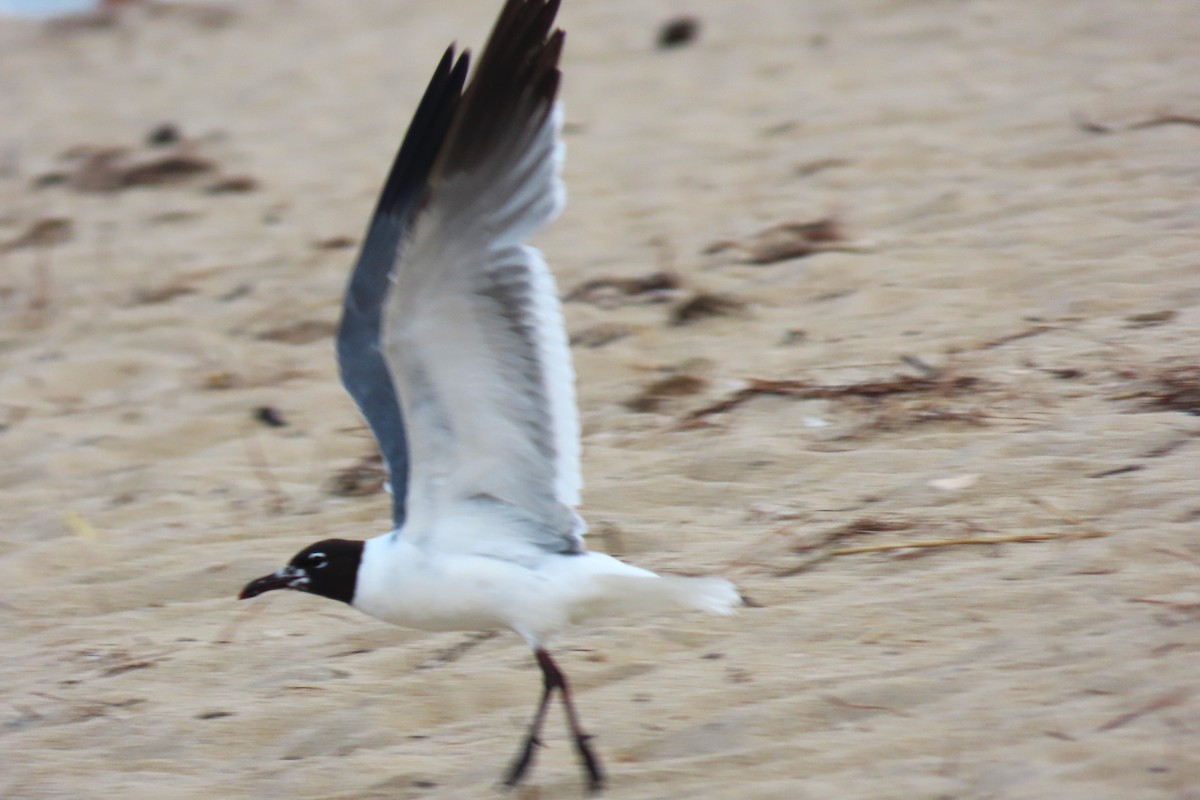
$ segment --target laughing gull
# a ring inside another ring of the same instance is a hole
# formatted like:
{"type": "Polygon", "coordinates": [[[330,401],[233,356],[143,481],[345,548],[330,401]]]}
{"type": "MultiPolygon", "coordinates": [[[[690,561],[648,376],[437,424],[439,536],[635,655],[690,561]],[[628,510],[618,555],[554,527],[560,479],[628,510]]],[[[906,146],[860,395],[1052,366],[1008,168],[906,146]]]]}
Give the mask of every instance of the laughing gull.
{"type": "Polygon", "coordinates": [[[544,678],[541,699],[522,746],[504,778],[516,786],[530,768],[553,693],[560,692],[574,744],[591,790],[601,789],[605,776],[577,717],[567,680],[545,648],[548,641],[572,625],[611,615],[689,610],[728,614],[743,601],[732,584],[720,578],[663,576],[586,549],[579,515],[579,433],[569,352],[553,279],[540,253],[523,242],[559,212],[565,200],[559,174],[563,153],[558,93],[563,32],[552,28],[559,0],[507,0],[465,92],[469,54],[447,50],[424,95],[387,179],[345,296],[337,349],[342,379],[365,417],[383,452],[393,490],[393,530],[364,542],[330,538],[304,548],[282,569],[246,584],[241,599],[277,589],[294,589],[338,600],[391,624],[432,631],[512,629],[531,645],[544,678]]]}

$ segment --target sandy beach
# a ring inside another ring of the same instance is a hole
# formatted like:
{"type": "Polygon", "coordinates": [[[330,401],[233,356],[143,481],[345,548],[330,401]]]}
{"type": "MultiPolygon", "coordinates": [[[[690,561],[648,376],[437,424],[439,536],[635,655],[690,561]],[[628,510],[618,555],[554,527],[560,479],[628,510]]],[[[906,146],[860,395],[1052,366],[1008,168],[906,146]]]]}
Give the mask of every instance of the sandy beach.
{"type": "MultiPolygon", "coordinates": [[[[555,649],[609,772],[613,799],[1200,799],[1200,20],[1194,2],[837,0],[564,0],[567,211],[536,240],[558,276],[578,376],[589,543],[654,570],[727,575],[760,605],[735,617],[623,620],[575,632],[555,649]],[[660,25],[685,13],[700,23],[694,40],[658,47],[660,25]]],[[[389,510],[369,435],[337,381],[331,344],[342,286],[386,168],[426,81],[447,43],[479,48],[500,0],[265,0],[180,6],[131,3],[89,18],[0,23],[0,798],[492,798],[541,688],[534,660],[517,636],[406,632],[319,598],[283,592],[239,604],[239,587],[323,536],[365,538],[386,530],[389,510]]],[[[581,796],[582,782],[558,712],[522,800],[581,796]]]]}

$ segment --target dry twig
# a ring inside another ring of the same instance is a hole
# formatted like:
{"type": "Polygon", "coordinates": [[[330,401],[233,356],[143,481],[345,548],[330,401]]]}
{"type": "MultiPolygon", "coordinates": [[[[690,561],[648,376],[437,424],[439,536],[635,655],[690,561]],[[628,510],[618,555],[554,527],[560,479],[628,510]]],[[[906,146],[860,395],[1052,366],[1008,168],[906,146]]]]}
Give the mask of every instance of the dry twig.
{"type": "Polygon", "coordinates": [[[784,396],[799,399],[838,399],[852,397],[875,399],[896,395],[938,392],[950,394],[975,388],[981,383],[980,379],[968,376],[947,376],[923,377],[902,375],[892,379],[839,385],[824,385],[802,380],[751,379],[748,385],[722,400],[689,413],[681,422],[685,427],[711,415],[727,412],[760,395],[784,396]]]}
{"type": "MultiPolygon", "coordinates": [[[[977,537],[958,537],[842,547],[827,549],[799,564],[773,572],[776,577],[789,577],[809,570],[833,557],[871,553],[942,548],[961,546],[989,545],[1097,538],[1109,536],[1108,532],[1088,525],[1084,520],[1039,498],[1028,498],[1030,502],[1049,511],[1079,529],[1064,531],[1019,533],[977,537]]],[[[827,545],[838,539],[847,528],[843,526],[824,538],[821,545],[827,545]]]]}

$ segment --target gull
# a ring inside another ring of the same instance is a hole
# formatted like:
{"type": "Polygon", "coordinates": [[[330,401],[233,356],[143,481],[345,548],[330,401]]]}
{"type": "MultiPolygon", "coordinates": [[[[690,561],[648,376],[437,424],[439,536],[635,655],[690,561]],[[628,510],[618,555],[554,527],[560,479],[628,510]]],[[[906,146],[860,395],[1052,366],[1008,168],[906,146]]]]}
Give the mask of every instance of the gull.
{"type": "Polygon", "coordinates": [[[527,734],[503,781],[510,787],[529,772],[552,698],[558,692],[589,790],[601,790],[606,776],[578,717],[567,679],[547,650],[547,643],[574,625],[616,615],[696,610],[728,615],[743,601],[733,584],[720,578],[660,575],[585,548],[583,521],[576,512],[581,490],[579,428],[568,345],[553,278],[540,253],[524,242],[562,209],[559,72],[564,33],[553,27],[559,0],[506,0],[469,84],[466,80],[471,53],[448,48],[427,87],[385,183],[346,291],[337,342],[340,377],[373,431],[387,465],[392,496],[392,529],[366,541],[327,539],[303,548],[286,566],[243,587],[243,600],[277,589],[299,590],[343,602],[388,623],[430,631],[511,629],[531,646],[543,677],[543,691],[527,734]]]}

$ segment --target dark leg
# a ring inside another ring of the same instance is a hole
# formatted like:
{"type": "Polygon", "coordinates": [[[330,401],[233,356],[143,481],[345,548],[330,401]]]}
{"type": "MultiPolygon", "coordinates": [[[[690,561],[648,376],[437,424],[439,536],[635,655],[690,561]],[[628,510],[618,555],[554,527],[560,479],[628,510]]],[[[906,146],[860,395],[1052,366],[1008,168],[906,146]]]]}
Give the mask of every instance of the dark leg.
{"type": "Polygon", "coordinates": [[[589,742],[592,737],[582,730],[572,699],[568,682],[546,650],[538,649],[535,653],[547,684],[553,683],[560,690],[570,730],[576,751],[580,758],[587,773],[589,792],[598,792],[604,788],[604,775],[599,761],[590,748],[589,742]]]}
{"type": "Polygon", "coordinates": [[[553,691],[557,689],[561,691],[568,722],[574,745],[587,773],[589,791],[598,792],[604,787],[604,775],[598,759],[589,746],[590,735],[585,733],[580,726],[566,679],[548,653],[542,649],[536,649],[535,654],[543,674],[544,684],[543,694],[524,745],[505,778],[505,786],[514,786],[520,781],[532,763],[536,747],[541,745],[539,734],[547,712],[553,691]]]}
{"type": "Polygon", "coordinates": [[[543,693],[528,733],[521,750],[506,774],[504,784],[508,787],[514,787],[520,782],[528,769],[532,764],[536,748],[541,746],[540,731],[549,707],[553,691],[557,686],[543,670],[544,682],[543,693]]]}

